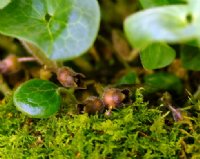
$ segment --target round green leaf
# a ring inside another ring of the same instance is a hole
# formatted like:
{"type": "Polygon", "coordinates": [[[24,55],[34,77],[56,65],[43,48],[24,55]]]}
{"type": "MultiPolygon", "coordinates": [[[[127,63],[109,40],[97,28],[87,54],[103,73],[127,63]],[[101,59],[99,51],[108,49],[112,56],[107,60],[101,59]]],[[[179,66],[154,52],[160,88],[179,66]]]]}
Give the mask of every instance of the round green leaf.
{"type": "Polygon", "coordinates": [[[150,45],[143,50],[141,52],[140,56],[142,64],[145,67],[143,68],[152,69],[156,69],[164,67],[170,64],[174,59],[176,55],[175,50],[168,45],[163,43],[155,43],[150,45]]]}
{"type": "Polygon", "coordinates": [[[57,91],[58,86],[49,81],[37,79],[27,81],[17,88],[17,89],[14,93],[14,98],[13,96],[14,103],[17,108],[17,109],[31,117],[36,118],[44,118],[48,117],[57,112],[60,106],[61,102],[61,98],[57,91]]]}
{"type": "Polygon", "coordinates": [[[97,0],[13,0],[4,8],[0,11],[0,33],[11,36],[30,42],[40,48],[44,55],[49,58],[55,60],[63,60],[73,58],[88,50],[94,41],[99,27],[100,17],[100,10],[98,5],[97,0]]]}

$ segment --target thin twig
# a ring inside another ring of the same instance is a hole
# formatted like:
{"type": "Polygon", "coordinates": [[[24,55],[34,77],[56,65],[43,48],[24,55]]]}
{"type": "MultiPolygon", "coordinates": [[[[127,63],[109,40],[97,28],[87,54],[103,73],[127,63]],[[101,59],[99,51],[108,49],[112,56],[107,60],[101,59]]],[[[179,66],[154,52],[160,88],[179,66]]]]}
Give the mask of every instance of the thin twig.
{"type": "Polygon", "coordinates": [[[18,57],[18,62],[31,62],[36,61],[38,60],[34,57],[20,57],[19,59],[18,57]]]}

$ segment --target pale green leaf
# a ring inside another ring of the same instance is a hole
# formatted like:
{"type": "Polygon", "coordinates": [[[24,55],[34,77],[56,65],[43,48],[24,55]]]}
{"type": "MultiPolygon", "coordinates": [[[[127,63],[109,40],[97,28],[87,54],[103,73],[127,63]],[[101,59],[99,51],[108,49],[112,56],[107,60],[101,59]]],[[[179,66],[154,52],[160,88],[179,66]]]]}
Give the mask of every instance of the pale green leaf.
{"type": "Polygon", "coordinates": [[[8,5],[11,1],[12,0],[1,0],[0,3],[0,9],[2,9],[8,5]]]}
{"type": "Polygon", "coordinates": [[[144,68],[151,69],[161,68],[166,66],[170,64],[174,59],[176,55],[175,50],[166,44],[160,43],[155,43],[150,45],[143,50],[142,50],[140,55],[141,61],[144,67],[144,68]]]}
{"type": "Polygon", "coordinates": [[[188,19],[189,10],[187,5],[169,5],[171,6],[159,7],[153,8],[142,11],[139,12],[130,16],[125,20],[124,27],[126,35],[129,41],[132,45],[134,47],[141,49],[145,48],[145,47],[154,42],[163,41],[169,42],[171,43],[182,42],[195,38],[198,31],[196,27],[196,24],[190,22],[188,19]]]}
{"type": "Polygon", "coordinates": [[[51,59],[56,60],[64,60],[76,57],[88,50],[94,41],[99,27],[100,17],[100,12],[97,0],[31,0],[13,0],[9,5],[0,11],[0,33],[11,36],[30,42],[40,48],[44,52],[45,56],[51,59]]]}

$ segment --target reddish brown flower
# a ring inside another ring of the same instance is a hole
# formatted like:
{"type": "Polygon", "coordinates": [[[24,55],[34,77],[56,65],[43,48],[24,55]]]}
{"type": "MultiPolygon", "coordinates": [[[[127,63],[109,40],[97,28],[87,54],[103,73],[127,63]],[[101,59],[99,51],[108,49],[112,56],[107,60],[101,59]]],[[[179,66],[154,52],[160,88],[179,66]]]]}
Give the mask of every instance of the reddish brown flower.
{"type": "Polygon", "coordinates": [[[97,97],[93,96],[91,96],[87,98],[83,103],[84,104],[79,104],[78,107],[80,113],[86,113],[91,114],[102,113],[104,110],[104,105],[102,101],[102,100],[97,97]]]}
{"type": "Polygon", "coordinates": [[[110,89],[106,89],[104,92],[103,97],[103,101],[105,105],[108,109],[111,109],[119,107],[123,105],[124,104],[128,103],[130,100],[129,95],[130,97],[129,92],[129,90],[125,89],[123,90],[115,88],[108,88],[110,89]]]}
{"type": "Polygon", "coordinates": [[[85,76],[83,74],[74,72],[73,70],[67,67],[62,67],[58,69],[57,74],[57,78],[60,83],[65,87],[78,88],[84,88],[83,81],[82,81],[85,76]]]}

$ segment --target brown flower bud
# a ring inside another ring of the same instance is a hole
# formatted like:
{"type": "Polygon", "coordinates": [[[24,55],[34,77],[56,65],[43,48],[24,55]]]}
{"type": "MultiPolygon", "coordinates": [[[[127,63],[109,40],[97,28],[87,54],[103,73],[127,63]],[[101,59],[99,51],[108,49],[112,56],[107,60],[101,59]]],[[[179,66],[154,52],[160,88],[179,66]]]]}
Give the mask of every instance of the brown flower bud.
{"type": "Polygon", "coordinates": [[[83,103],[84,104],[80,104],[78,105],[79,111],[82,109],[82,112],[90,114],[102,113],[104,110],[104,105],[102,101],[102,100],[97,97],[93,96],[91,96],[87,98],[83,103]]]}
{"type": "Polygon", "coordinates": [[[57,78],[60,83],[65,87],[80,88],[84,88],[83,81],[82,81],[85,76],[83,74],[74,72],[73,70],[67,67],[62,67],[58,69],[57,74],[57,78]]]}
{"type": "Polygon", "coordinates": [[[103,101],[105,105],[108,109],[111,109],[119,107],[124,104],[128,103],[130,101],[129,94],[129,90],[125,89],[123,90],[115,88],[108,88],[110,89],[106,89],[104,92],[103,97],[103,101]]]}
{"type": "Polygon", "coordinates": [[[0,62],[0,73],[6,74],[10,74],[15,73],[20,70],[21,66],[19,62],[18,63],[18,58],[14,55],[11,55],[7,56],[4,60],[0,62]]]}

